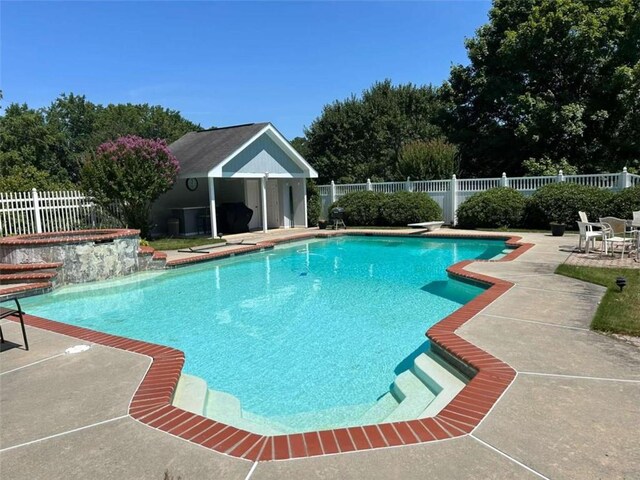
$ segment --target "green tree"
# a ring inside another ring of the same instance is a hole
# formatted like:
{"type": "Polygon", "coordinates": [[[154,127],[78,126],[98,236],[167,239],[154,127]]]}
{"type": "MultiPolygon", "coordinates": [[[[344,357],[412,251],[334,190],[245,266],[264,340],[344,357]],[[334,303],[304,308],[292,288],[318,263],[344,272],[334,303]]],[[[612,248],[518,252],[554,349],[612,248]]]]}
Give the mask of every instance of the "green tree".
{"type": "Polygon", "coordinates": [[[0,175],[13,177],[9,184],[18,186],[20,191],[32,184],[66,185],[68,181],[79,182],[82,165],[91,157],[99,145],[122,136],[132,135],[152,139],[161,139],[170,143],[189,131],[200,130],[200,126],[185,119],[176,111],[157,106],[128,104],[101,106],[88,101],[84,95],[61,94],[47,109],[30,109],[26,104],[10,104],[0,116],[0,175]],[[29,169],[29,181],[25,175],[25,185],[20,187],[19,168],[35,167],[36,175],[33,169],[29,169]]]}
{"type": "Polygon", "coordinates": [[[75,95],[71,93],[60,95],[45,111],[45,116],[49,127],[58,134],[59,140],[56,145],[62,168],[66,170],[69,177],[74,181],[78,181],[82,164],[86,155],[96,147],[94,138],[98,113],[98,107],[87,100],[84,95],[75,95]]]}
{"type": "Polygon", "coordinates": [[[444,98],[452,107],[445,116],[449,139],[460,147],[462,156],[461,169],[469,175],[498,175],[503,171],[522,173],[524,159],[565,158],[581,171],[619,170],[624,166],[637,166],[640,159],[638,116],[640,73],[640,11],[638,0],[495,0],[489,15],[491,19],[466,44],[470,62],[468,66],[457,65],[452,68],[450,79],[443,89],[444,98]]]}
{"type": "Polygon", "coordinates": [[[82,182],[84,187],[103,207],[110,208],[115,202],[122,213],[122,222],[129,227],[140,229],[142,238],[147,238],[150,228],[150,212],[152,204],[161,194],[169,190],[175,182],[179,169],[179,164],[163,140],[154,140],[133,136],[127,136],[100,145],[95,156],[84,164],[82,172],[82,182]]]}
{"type": "Polygon", "coordinates": [[[403,178],[410,177],[415,180],[426,180],[450,178],[452,174],[457,173],[457,162],[458,152],[455,146],[440,138],[425,141],[418,141],[409,143],[403,146],[400,151],[397,168],[400,176],[403,178]]]}
{"type": "Polygon", "coordinates": [[[523,161],[523,166],[526,176],[548,176],[557,175],[562,170],[563,174],[568,175],[573,175],[578,173],[576,167],[568,162],[566,158],[562,158],[556,161],[553,160],[548,157],[544,156],[538,159],[530,158],[523,161]]]}
{"type": "Polygon", "coordinates": [[[65,181],[68,177],[60,161],[60,152],[58,146],[61,140],[60,133],[47,124],[43,111],[31,109],[25,104],[18,104],[14,103],[5,108],[4,115],[0,116],[0,175],[5,176],[15,173],[17,168],[32,166],[36,169],[46,172],[51,176],[65,181]]]}
{"type": "Polygon", "coordinates": [[[34,188],[45,191],[74,190],[78,187],[68,180],[62,180],[51,176],[48,172],[38,169],[32,165],[27,165],[11,168],[6,175],[0,175],[0,192],[13,192],[28,191],[34,188]]]}
{"type": "Polygon", "coordinates": [[[147,104],[110,104],[105,107],[100,106],[97,115],[93,144],[96,146],[103,142],[115,139],[122,136],[133,135],[144,138],[165,140],[167,143],[171,143],[190,131],[197,131],[202,129],[199,125],[189,121],[182,117],[179,112],[159,106],[151,106],[147,104]]]}
{"type": "Polygon", "coordinates": [[[309,151],[306,138],[304,137],[296,137],[289,142],[293,147],[302,157],[306,159],[308,157],[309,151]]]}
{"type": "Polygon", "coordinates": [[[397,163],[401,147],[407,142],[432,139],[441,135],[441,131],[436,122],[442,106],[436,89],[430,86],[393,85],[389,79],[375,84],[369,89],[364,91],[361,97],[354,96],[325,106],[320,116],[305,131],[309,160],[319,174],[319,182],[326,182],[333,179],[344,183],[367,180],[387,180],[398,178],[397,163]]]}

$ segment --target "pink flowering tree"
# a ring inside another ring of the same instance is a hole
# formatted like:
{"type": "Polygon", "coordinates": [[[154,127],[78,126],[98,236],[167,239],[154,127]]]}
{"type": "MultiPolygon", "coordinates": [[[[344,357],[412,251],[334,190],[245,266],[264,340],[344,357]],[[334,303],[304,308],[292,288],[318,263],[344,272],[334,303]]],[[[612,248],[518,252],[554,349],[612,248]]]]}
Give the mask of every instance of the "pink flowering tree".
{"type": "Polygon", "coordinates": [[[175,182],[179,169],[179,163],[170,151],[165,141],[141,138],[136,136],[126,136],[102,144],[98,148],[94,157],[86,162],[82,171],[82,182],[85,189],[102,205],[107,208],[115,204],[118,208],[122,222],[128,227],[140,229],[142,238],[147,237],[151,228],[150,215],[152,203],[163,193],[169,190],[175,182]]]}

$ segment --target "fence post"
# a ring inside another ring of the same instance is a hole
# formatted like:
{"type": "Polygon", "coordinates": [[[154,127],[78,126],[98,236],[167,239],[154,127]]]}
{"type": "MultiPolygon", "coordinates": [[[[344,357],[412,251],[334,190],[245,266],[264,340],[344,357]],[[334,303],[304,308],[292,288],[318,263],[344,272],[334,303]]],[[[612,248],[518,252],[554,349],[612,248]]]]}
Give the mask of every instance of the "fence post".
{"type": "Polygon", "coordinates": [[[501,183],[502,187],[508,187],[508,179],[505,172],[502,173],[501,183]]]}
{"type": "Polygon", "coordinates": [[[336,190],[334,181],[332,179],[330,187],[330,196],[331,204],[333,204],[336,200],[336,190]]]}
{"type": "Polygon", "coordinates": [[[560,169],[556,178],[558,183],[559,182],[564,182],[564,177],[562,169],[561,171],[560,169]]]}
{"type": "Polygon", "coordinates": [[[412,183],[409,176],[408,176],[405,183],[405,190],[409,192],[413,192],[412,183]]]}
{"type": "Polygon", "coordinates": [[[34,217],[36,225],[36,233],[42,233],[42,228],[41,215],[39,197],[38,193],[36,188],[32,188],[32,198],[34,210],[34,217]]]}
{"type": "Polygon", "coordinates": [[[366,190],[368,191],[372,191],[373,189],[372,184],[369,178],[368,177],[366,184],[366,190]]]}
{"type": "Polygon", "coordinates": [[[620,175],[619,185],[621,190],[622,189],[629,188],[631,185],[630,178],[627,169],[627,167],[623,167],[623,169],[620,175]]]}
{"type": "Polygon", "coordinates": [[[449,213],[451,220],[451,225],[454,226],[457,224],[456,209],[457,211],[457,190],[458,192],[456,175],[454,173],[451,178],[450,191],[450,209],[449,213]]]}

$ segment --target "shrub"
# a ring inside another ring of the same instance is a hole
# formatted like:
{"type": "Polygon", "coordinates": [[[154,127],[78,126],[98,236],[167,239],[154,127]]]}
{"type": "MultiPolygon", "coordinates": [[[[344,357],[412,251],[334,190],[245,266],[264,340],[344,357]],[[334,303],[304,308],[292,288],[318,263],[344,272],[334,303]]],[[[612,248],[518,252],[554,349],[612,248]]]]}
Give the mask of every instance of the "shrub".
{"type": "Polygon", "coordinates": [[[380,221],[381,225],[392,226],[405,226],[410,223],[440,220],[442,219],[442,210],[435,200],[429,197],[426,193],[401,191],[384,196],[380,211],[380,221]]]}
{"type": "Polygon", "coordinates": [[[563,182],[543,186],[533,194],[528,201],[526,219],[527,226],[537,228],[547,228],[550,222],[563,223],[569,228],[577,229],[578,211],[585,211],[591,221],[596,221],[598,218],[612,213],[614,194],[608,190],[576,184],[563,182]]]}
{"type": "Polygon", "coordinates": [[[115,202],[122,213],[122,219],[127,226],[140,229],[142,238],[147,237],[150,227],[150,210],[153,201],[173,186],[179,170],[179,163],[170,151],[164,141],[145,139],[134,136],[127,136],[100,145],[95,156],[84,165],[82,172],[82,182],[84,187],[99,203],[107,208],[115,202]]]}
{"type": "Polygon", "coordinates": [[[458,225],[463,228],[487,228],[516,227],[522,225],[526,207],[526,198],[519,192],[512,188],[500,187],[475,194],[461,204],[457,211],[458,225]]]}
{"type": "Polygon", "coordinates": [[[329,212],[335,207],[341,207],[345,209],[344,216],[346,224],[353,226],[405,226],[409,223],[438,220],[442,218],[442,212],[438,204],[425,193],[402,191],[390,194],[368,191],[361,191],[346,194],[329,207],[329,212]]]}
{"type": "Polygon", "coordinates": [[[640,184],[633,187],[624,189],[615,195],[613,202],[612,211],[609,213],[620,218],[628,219],[632,218],[633,211],[640,211],[640,184]]]}
{"type": "Polygon", "coordinates": [[[321,212],[321,199],[319,194],[319,190],[314,181],[309,179],[307,182],[307,219],[309,227],[317,226],[318,222],[321,212]]]}
{"type": "Polygon", "coordinates": [[[349,193],[343,196],[329,207],[329,214],[334,207],[340,207],[344,208],[344,217],[345,221],[348,225],[359,226],[373,226],[380,225],[380,210],[386,194],[372,191],[361,191],[349,193]]]}

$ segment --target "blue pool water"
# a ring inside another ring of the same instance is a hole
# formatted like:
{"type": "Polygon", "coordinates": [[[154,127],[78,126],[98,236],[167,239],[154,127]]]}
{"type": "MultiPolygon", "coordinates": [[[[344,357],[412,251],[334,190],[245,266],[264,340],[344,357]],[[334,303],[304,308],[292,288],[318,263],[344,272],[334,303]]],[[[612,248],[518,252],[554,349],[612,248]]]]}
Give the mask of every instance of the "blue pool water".
{"type": "Polygon", "coordinates": [[[176,347],[186,353],[185,372],[204,378],[212,389],[228,392],[240,399],[243,409],[287,423],[322,427],[326,420],[320,412],[364,411],[386,392],[397,374],[408,366],[407,357],[429,347],[424,335],[428,328],[483,291],[480,287],[450,279],[444,270],[453,263],[466,259],[495,257],[506,247],[502,241],[479,240],[369,237],[345,237],[293,243],[267,251],[173,270],[143,274],[107,282],[62,288],[49,294],[24,300],[24,309],[31,314],[118,335],[176,347]]]}

